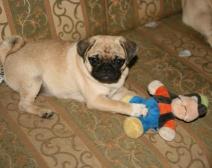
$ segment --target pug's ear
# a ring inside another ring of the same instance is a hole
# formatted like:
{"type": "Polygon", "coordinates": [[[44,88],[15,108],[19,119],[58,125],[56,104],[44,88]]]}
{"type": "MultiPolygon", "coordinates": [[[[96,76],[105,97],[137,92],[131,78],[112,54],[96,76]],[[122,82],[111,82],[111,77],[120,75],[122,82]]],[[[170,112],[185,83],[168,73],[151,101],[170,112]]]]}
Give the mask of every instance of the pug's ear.
{"type": "Polygon", "coordinates": [[[80,40],[77,44],[77,51],[80,57],[81,55],[82,59],[83,57],[84,59],[87,52],[88,50],[89,52],[89,49],[93,46],[94,42],[90,42],[90,40],[88,39],[83,39],[85,40],[80,40]]]}
{"type": "Polygon", "coordinates": [[[138,48],[136,43],[130,40],[126,39],[120,42],[122,47],[124,48],[126,55],[126,64],[130,64],[131,60],[137,56],[137,52],[138,48]]]}

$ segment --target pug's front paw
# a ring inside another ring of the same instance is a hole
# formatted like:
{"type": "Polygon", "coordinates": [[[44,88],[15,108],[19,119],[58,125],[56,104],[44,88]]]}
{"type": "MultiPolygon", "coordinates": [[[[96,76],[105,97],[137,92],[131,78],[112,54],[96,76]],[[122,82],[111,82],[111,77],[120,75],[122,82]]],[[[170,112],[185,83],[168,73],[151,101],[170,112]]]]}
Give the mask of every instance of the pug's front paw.
{"type": "Polygon", "coordinates": [[[140,115],[146,116],[148,111],[148,110],[146,106],[147,105],[141,104],[132,104],[132,111],[130,115],[130,116],[137,117],[142,116],[140,115]]]}

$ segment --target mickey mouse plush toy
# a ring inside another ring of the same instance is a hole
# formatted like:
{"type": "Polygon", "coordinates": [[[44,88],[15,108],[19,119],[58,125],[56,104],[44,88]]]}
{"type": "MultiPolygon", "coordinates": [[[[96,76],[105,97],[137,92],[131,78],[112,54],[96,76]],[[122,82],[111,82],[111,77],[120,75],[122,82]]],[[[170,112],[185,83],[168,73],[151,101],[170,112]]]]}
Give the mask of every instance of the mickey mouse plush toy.
{"type": "Polygon", "coordinates": [[[176,129],[175,117],[186,122],[190,122],[202,117],[207,113],[208,103],[207,97],[203,95],[199,94],[193,94],[174,96],[170,94],[167,88],[160,82],[160,81],[156,80],[151,82],[148,86],[148,92],[150,93],[151,97],[147,99],[137,96],[129,97],[125,97],[124,100],[125,102],[134,103],[144,104],[148,110],[147,116],[133,117],[128,117],[124,122],[124,130],[128,137],[137,138],[150,129],[158,130],[160,136],[167,141],[171,141],[175,138],[176,134],[175,127],[176,129]]]}

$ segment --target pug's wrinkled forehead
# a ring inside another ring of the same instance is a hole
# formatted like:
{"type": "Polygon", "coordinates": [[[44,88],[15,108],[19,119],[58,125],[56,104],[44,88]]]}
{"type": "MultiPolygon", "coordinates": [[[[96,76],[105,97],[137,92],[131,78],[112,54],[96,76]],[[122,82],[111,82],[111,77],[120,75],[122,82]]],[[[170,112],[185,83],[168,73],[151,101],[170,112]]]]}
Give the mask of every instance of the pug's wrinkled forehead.
{"type": "Polygon", "coordinates": [[[109,59],[114,57],[117,56],[124,59],[126,57],[126,53],[123,47],[120,42],[125,40],[124,39],[124,38],[120,36],[105,36],[97,35],[99,36],[95,36],[90,39],[90,42],[94,44],[92,45],[91,49],[87,52],[87,56],[98,55],[102,58],[105,59],[109,59]]]}
{"type": "Polygon", "coordinates": [[[126,64],[129,64],[131,60],[135,57],[137,53],[137,48],[138,50],[136,43],[121,36],[98,35],[97,35],[87,39],[81,40],[77,43],[77,51],[79,55],[80,56],[85,60],[86,57],[94,55],[98,55],[103,58],[113,59],[113,57],[117,57],[118,56],[120,58],[126,59],[126,64]]]}

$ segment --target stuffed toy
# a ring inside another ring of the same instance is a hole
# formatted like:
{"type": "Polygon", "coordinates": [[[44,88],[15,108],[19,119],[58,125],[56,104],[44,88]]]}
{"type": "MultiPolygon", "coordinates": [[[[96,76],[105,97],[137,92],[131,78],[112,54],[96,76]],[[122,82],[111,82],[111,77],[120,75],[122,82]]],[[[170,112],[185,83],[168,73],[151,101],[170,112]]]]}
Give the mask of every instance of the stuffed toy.
{"type": "Polygon", "coordinates": [[[195,120],[200,117],[204,116],[207,112],[208,102],[207,98],[203,95],[198,94],[180,95],[178,96],[174,95],[170,95],[167,88],[158,80],[151,82],[148,86],[148,91],[151,97],[147,99],[142,98],[138,96],[124,98],[124,102],[134,103],[145,104],[148,111],[147,116],[133,117],[128,117],[124,122],[124,130],[127,135],[132,138],[137,138],[150,129],[157,130],[160,136],[164,139],[168,141],[172,141],[175,137],[176,133],[175,129],[176,127],[175,118],[181,119],[186,122],[190,122],[195,120]]]}

